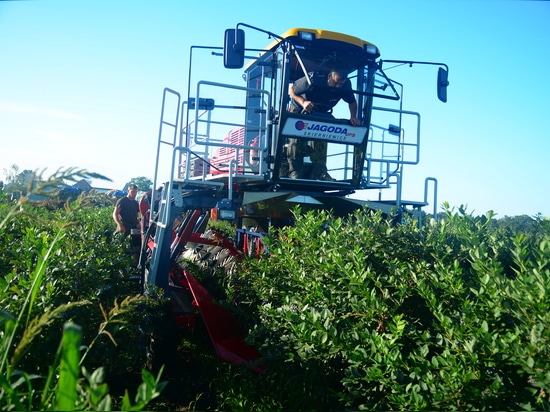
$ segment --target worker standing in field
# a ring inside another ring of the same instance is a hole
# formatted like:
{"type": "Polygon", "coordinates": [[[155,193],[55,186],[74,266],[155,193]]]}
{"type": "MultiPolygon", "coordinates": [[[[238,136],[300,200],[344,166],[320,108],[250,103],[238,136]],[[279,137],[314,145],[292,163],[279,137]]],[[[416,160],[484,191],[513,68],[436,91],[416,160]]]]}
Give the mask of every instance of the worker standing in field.
{"type": "Polygon", "coordinates": [[[129,184],[127,190],[127,195],[117,200],[113,213],[113,218],[117,226],[117,231],[122,233],[127,236],[131,234],[133,229],[139,229],[139,221],[138,217],[139,211],[139,206],[136,198],[138,190],[137,185],[133,184],[129,184]]]}
{"type": "Polygon", "coordinates": [[[137,264],[139,257],[139,252],[141,244],[141,238],[139,218],[139,205],[136,199],[138,188],[136,184],[129,184],[127,188],[127,195],[117,200],[112,216],[117,226],[117,232],[122,233],[125,237],[130,236],[131,241],[130,245],[131,249],[130,252],[134,257],[135,263],[137,264]]]}

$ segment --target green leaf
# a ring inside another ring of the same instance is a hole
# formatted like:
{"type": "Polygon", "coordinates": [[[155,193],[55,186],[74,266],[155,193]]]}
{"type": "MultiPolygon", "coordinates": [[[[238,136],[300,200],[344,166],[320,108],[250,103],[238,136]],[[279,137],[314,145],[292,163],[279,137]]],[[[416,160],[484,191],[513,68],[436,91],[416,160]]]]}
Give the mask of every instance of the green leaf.
{"type": "Polygon", "coordinates": [[[77,382],[79,374],[79,369],[80,355],[79,348],[82,335],[82,331],[80,327],[73,323],[67,322],[64,326],[63,336],[62,336],[61,359],[60,372],[57,391],[56,392],[56,410],[61,411],[71,411],[75,409],[77,394],[77,382]]]}

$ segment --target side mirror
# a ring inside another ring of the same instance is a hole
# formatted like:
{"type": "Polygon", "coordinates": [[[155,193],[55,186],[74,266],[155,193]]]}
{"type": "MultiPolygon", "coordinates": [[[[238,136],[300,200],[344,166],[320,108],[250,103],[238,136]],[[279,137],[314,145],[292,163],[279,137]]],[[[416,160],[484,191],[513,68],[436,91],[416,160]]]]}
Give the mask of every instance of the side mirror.
{"type": "Polygon", "coordinates": [[[448,71],[441,67],[438,69],[437,90],[438,99],[443,102],[447,102],[447,86],[449,85],[448,78],[448,71]]]}
{"type": "Polygon", "coordinates": [[[225,31],[224,44],[224,64],[225,68],[236,69],[242,68],[244,65],[245,39],[244,30],[240,29],[228,29],[225,31]]]}

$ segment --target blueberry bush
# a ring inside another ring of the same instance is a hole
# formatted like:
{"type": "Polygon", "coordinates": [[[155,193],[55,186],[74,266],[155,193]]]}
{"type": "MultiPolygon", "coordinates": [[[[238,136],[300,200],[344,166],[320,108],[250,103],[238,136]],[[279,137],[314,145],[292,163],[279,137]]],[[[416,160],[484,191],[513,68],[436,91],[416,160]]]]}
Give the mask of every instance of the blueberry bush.
{"type": "Polygon", "coordinates": [[[477,217],[469,215],[462,208],[456,211],[447,207],[444,219],[430,220],[420,230],[416,222],[394,226],[380,215],[362,211],[347,219],[334,219],[328,212],[296,217],[296,225],[277,232],[268,241],[269,255],[257,260],[247,260],[243,267],[225,280],[229,302],[238,302],[240,316],[250,329],[250,341],[262,350],[267,373],[257,379],[263,399],[247,398],[258,409],[305,410],[435,410],[549,410],[550,403],[550,221],[538,219],[539,229],[528,236],[500,228],[494,222],[492,213],[477,217]]]}
{"type": "MultiPolygon", "coordinates": [[[[258,411],[431,410],[550,410],[550,221],[542,217],[523,218],[519,227],[514,220],[499,221],[491,212],[477,217],[448,206],[437,221],[427,216],[421,227],[414,220],[398,223],[364,209],[346,218],[336,218],[329,212],[296,213],[295,225],[273,231],[266,238],[266,253],[257,258],[245,257],[230,270],[207,278],[218,299],[248,330],[247,342],[256,346],[262,354],[262,373],[218,361],[200,319],[194,330],[178,331],[178,358],[168,365],[167,381],[156,371],[146,370],[145,337],[153,329],[152,320],[166,302],[141,295],[125,240],[113,235],[112,204],[108,198],[90,194],[62,203],[33,204],[24,196],[15,203],[0,191],[0,410],[254,410],[258,411]]],[[[64,177],[82,177],[87,173],[70,169],[64,177]]],[[[61,177],[55,174],[46,184],[56,184],[61,177]]]]}

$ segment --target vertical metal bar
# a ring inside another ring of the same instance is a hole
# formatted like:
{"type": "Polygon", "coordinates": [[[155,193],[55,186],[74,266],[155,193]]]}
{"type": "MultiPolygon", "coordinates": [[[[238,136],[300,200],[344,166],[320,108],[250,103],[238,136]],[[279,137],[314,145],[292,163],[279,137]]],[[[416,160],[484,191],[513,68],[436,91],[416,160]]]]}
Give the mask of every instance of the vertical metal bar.
{"type": "MultiPolygon", "coordinates": [[[[175,145],[178,129],[178,115],[180,103],[180,94],[172,89],[165,88],[163,92],[163,96],[161,110],[161,115],[160,119],[158,139],[157,144],[157,150],[153,183],[153,187],[152,188],[153,192],[157,189],[158,179],[158,173],[160,156],[160,152],[162,143],[168,144],[174,147],[175,145]],[[177,101],[175,119],[175,123],[170,123],[165,120],[166,97],[168,93],[172,94],[177,96],[177,101]],[[166,125],[174,127],[174,132],[173,141],[171,145],[169,142],[162,141],[163,128],[164,125],[166,125]]],[[[153,201],[149,210],[150,222],[154,215],[155,209],[155,205],[153,201]]]]}
{"type": "Polygon", "coordinates": [[[433,182],[434,189],[433,208],[433,215],[435,220],[437,220],[437,187],[438,183],[436,178],[431,177],[427,177],[425,180],[424,195],[424,203],[428,204],[427,200],[428,194],[428,187],[429,181],[433,182]]]}

